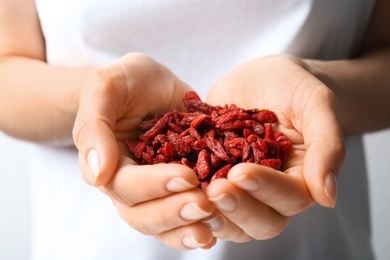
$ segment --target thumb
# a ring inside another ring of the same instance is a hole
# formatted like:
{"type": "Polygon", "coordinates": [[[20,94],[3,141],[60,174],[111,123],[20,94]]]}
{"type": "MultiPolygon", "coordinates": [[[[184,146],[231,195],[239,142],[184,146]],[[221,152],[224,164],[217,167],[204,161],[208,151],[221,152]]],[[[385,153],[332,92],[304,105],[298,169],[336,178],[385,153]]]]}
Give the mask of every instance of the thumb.
{"type": "Polygon", "coordinates": [[[74,141],[79,151],[79,158],[80,166],[83,177],[86,182],[93,186],[98,186],[105,185],[111,178],[116,170],[119,159],[119,148],[115,137],[109,125],[102,121],[95,120],[97,121],[90,122],[82,119],[81,114],[76,120],[73,132],[74,141]]]}
{"type": "Polygon", "coordinates": [[[304,160],[304,177],[312,196],[317,203],[323,206],[332,208],[336,205],[337,189],[337,177],[345,156],[345,150],[341,128],[340,130],[337,120],[332,113],[321,113],[321,111],[315,112],[316,118],[311,121],[309,126],[304,129],[304,135],[306,150],[306,154],[304,160]]]}

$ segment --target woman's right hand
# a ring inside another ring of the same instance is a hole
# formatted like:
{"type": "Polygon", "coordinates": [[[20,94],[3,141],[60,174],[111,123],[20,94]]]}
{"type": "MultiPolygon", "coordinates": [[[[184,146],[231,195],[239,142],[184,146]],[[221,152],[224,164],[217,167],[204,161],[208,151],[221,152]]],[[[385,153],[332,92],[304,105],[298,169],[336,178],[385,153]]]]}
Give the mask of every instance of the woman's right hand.
{"type": "Polygon", "coordinates": [[[83,177],[86,182],[97,187],[111,198],[120,215],[131,227],[144,234],[154,236],[169,246],[178,249],[189,249],[201,247],[207,248],[213,246],[216,241],[210,229],[198,221],[212,214],[213,206],[204,193],[197,188],[198,182],[197,177],[191,169],[185,166],[168,164],[148,165],[139,165],[132,159],[126,144],[126,139],[136,137],[138,133],[138,125],[148,113],[164,113],[173,109],[184,110],[182,98],[191,88],[179,79],[166,67],[146,55],[138,53],[131,53],[110,64],[92,72],[81,89],[79,107],[73,130],[74,141],[79,151],[79,161],[83,177]]]}

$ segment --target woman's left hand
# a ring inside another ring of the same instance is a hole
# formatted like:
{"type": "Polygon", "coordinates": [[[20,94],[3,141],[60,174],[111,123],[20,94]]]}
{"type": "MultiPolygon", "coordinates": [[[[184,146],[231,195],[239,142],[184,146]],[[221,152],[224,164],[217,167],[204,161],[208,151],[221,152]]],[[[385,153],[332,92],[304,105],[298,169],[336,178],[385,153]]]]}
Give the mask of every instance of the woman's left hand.
{"type": "Polygon", "coordinates": [[[254,108],[273,110],[278,117],[279,122],[275,125],[277,131],[282,131],[293,144],[293,150],[283,165],[283,171],[278,171],[271,168],[250,163],[242,163],[237,165],[230,170],[227,179],[217,179],[209,185],[206,191],[209,198],[219,210],[209,221],[214,221],[214,236],[224,240],[231,240],[237,242],[244,242],[253,238],[259,240],[272,238],[282,232],[288,224],[291,216],[302,212],[315,203],[333,208],[336,201],[336,179],[344,158],[345,151],[342,133],[336,116],[335,105],[336,100],[332,91],[315,77],[308,72],[306,63],[298,58],[280,55],[259,58],[247,62],[236,68],[221,79],[212,87],[206,102],[216,105],[232,104],[249,109],[254,108]]]}

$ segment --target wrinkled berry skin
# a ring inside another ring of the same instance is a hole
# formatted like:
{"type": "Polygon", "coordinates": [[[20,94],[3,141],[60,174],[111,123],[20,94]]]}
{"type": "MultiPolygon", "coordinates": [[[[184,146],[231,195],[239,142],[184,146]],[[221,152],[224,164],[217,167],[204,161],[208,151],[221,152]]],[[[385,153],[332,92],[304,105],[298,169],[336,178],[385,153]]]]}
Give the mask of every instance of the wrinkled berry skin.
{"type": "Polygon", "coordinates": [[[236,164],[243,162],[252,162],[279,170],[292,149],[292,144],[282,132],[274,132],[272,125],[278,122],[276,114],[270,110],[248,109],[239,108],[235,105],[215,106],[202,102],[197,94],[191,91],[187,93],[183,101],[188,112],[172,111],[162,115],[149,115],[140,125],[140,129],[144,131],[137,140],[127,139],[127,145],[139,164],[176,163],[185,165],[193,169],[197,175],[200,183],[198,187],[205,189],[210,182],[218,178],[226,178],[229,170],[236,164]]]}

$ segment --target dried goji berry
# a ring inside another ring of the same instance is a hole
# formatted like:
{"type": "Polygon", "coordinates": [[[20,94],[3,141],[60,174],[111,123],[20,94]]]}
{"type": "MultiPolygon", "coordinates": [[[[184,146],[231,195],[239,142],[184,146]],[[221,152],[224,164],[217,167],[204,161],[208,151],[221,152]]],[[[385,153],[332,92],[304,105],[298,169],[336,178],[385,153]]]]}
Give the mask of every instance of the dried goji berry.
{"type": "Polygon", "coordinates": [[[226,165],[221,168],[215,173],[211,179],[211,181],[212,181],[219,178],[226,178],[229,171],[233,166],[233,164],[228,164],[226,165]]]}
{"type": "Polygon", "coordinates": [[[174,163],[178,163],[192,168],[198,176],[200,188],[206,189],[210,182],[218,178],[226,178],[229,171],[235,164],[243,162],[252,162],[279,170],[282,164],[292,149],[292,144],[282,132],[274,132],[272,124],[277,122],[276,114],[270,110],[250,109],[239,108],[234,104],[219,106],[215,106],[202,102],[196,92],[188,92],[183,101],[188,112],[172,111],[162,115],[155,114],[147,116],[140,125],[140,129],[144,132],[135,140],[127,140],[128,148],[139,164],[174,163]]]}
{"type": "Polygon", "coordinates": [[[230,162],[230,159],[224,148],[224,146],[218,141],[215,138],[211,137],[207,136],[209,137],[206,137],[206,143],[208,148],[212,151],[219,157],[223,160],[227,162],[230,162]]]}
{"type": "Polygon", "coordinates": [[[252,114],[252,118],[253,118],[260,123],[276,123],[278,120],[276,115],[274,112],[267,110],[260,110],[259,112],[252,114]]]}
{"type": "Polygon", "coordinates": [[[206,179],[210,173],[210,172],[209,154],[206,149],[202,149],[199,153],[198,155],[197,166],[197,170],[199,179],[202,180],[206,179]]]}
{"type": "Polygon", "coordinates": [[[279,159],[265,159],[260,162],[261,165],[266,166],[273,168],[277,170],[281,167],[281,160],[279,159]]]}

